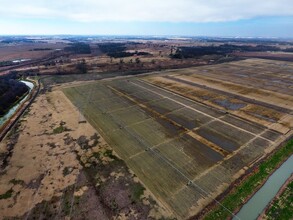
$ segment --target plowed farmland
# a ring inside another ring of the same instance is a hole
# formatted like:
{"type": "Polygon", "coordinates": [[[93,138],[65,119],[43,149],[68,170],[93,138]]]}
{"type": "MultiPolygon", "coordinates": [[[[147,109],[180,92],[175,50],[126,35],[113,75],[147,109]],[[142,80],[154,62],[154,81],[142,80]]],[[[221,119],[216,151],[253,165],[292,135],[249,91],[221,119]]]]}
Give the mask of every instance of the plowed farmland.
{"type": "Polygon", "coordinates": [[[225,64],[160,72],[143,77],[136,77],[95,82],[77,86],[64,88],[64,92],[87,120],[102,134],[105,139],[151,192],[180,219],[185,219],[194,215],[211,202],[252,165],[271,151],[290,134],[293,124],[293,87],[293,64],[284,62],[252,59],[225,64]]]}

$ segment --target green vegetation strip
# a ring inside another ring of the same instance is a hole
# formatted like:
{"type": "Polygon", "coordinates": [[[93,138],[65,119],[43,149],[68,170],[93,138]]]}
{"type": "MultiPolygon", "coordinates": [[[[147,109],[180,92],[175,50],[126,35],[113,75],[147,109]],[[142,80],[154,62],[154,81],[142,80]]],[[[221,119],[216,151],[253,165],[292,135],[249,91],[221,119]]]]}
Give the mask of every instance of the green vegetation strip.
{"type": "Polygon", "coordinates": [[[260,165],[258,170],[251,176],[246,179],[230,193],[221,201],[222,206],[218,205],[203,218],[207,220],[222,219],[227,219],[231,215],[228,211],[223,208],[223,206],[232,211],[235,210],[242,205],[246,198],[253,194],[255,190],[262,182],[268,178],[270,174],[274,171],[277,166],[290,156],[293,152],[293,139],[290,139],[287,144],[279,149],[267,159],[260,165]]]}
{"type": "Polygon", "coordinates": [[[131,197],[132,201],[137,202],[139,202],[141,197],[144,193],[145,188],[141,185],[141,184],[137,183],[133,186],[132,190],[132,194],[131,197]]]}
{"type": "Polygon", "coordinates": [[[0,195],[0,200],[5,199],[11,198],[12,194],[13,194],[13,190],[11,189],[9,190],[5,193],[0,195]]]}

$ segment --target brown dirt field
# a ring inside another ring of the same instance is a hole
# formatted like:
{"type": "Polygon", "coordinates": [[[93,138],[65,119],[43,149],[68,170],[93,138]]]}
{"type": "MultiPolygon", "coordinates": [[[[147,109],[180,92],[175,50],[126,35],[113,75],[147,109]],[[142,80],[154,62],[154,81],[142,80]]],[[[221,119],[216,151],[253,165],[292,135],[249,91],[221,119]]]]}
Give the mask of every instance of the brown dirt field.
{"type": "MultiPolygon", "coordinates": [[[[14,147],[12,156],[9,163],[9,166],[1,177],[1,194],[12,188],[15,193],[15,198],[0,201],[0,206],[2,210],[3,216],[20,216],[27,212],[34,206],[44,200],[49,200],[61,191],[75,182],[81,168],[71,149],[63,143],[62,138],[63,134],[51,135],[45,134],[53,132],[53,128],[58,126],[61,120],[66,121],[66,127],[76,130],[71,132],[71,135],[76,137],[84,133],[88,134],[95,132],[87,123],[81,126],[73,119],[74,113],[70,107],[70,103],[65,100],[61,93],[57,93],[60,98],[55,101],[56,97],[43,95],[38,98],[36,103],[31,108],[28,116],[21,124],[20,128],[21,132],[17,143],[14,147]],[[10,181],[14,179],[24,181],[25,184],[29,184],[41,178],[41,184],[37,189],[33,189],[11,184],[10,181]],[[65,166],[72,167],[73,170],[70,175],[63,176],[62,171],[65,166]],[[53,148],[52,144],[58,146],[53,148]],[[59,116],[62,111],[62,117],[59,116]],[[52,130],[47,130],[51,127],[52,130]]],[[[1,149],[5,150],[6,143],[4,141],[1,145],[1,149]]]]}
{"type": "Polygon", "coordinates": [[[292,63],[293,59],[293,53],[275,52],[237,52],[239,53],[234,53],[234,55],[242,57],[248,57],[261,58],[274,59],[276,60],[291,61],[292,63]]]}
{"type": "Polygon", "coordinates": [[[18,59],[38,59],[45,56],[50,54],[50,53],[54,52],[55,49],[63,49],[65,46],[65,44],[59,43],[54,44],[42,43],[24,43],[22,44],[13,44],[15,45],[0,44],[0,61],[6,61],[18,59]],[[34,49],[36,48],[52,48],[52,50],[44,51],[29,51],[34,49]]]}
{"type": "MultiPolygon", "coordinates": [[[[100,203],[101,198],[97,197],[95,187],[89,184],[89,180],[84,176],[91,176],[91,165],[101,162],[106,169],[119,169],[111,163],[112,159],[107,156],[99,157],[100,162],[95,160],[94,155],[103,155],[111,149],[100,135],[97,143],[91,139],[97,132],[89,123],[78,123],[79,113],[61,91],[56,90],[52,92],[39,95],[34,104],[30,107],[29,111],[21,121],[17,130],[18,136],[12,135],[0,143],[0,154],[7,153],[9,144],[14,140],[14,145],[7,166],[1,166],[0,179],[0,196],[11,190],[12,194],[5,199],[0,199],[0,219],[16,217],[26,218],[35,216],[40,217],[43,212],[53,213],[59,217],[68,215],[68,203],[64,203],[71,200],[78,211],[70,210],[70,214],[75,215],[74,219],[86,212],[93,219],[104,219],[114,215],[118,220],[120,215],[133,216],[139,216],[143,219],[148,215],[159,218],[163,216],[170,216],[170,212],[153,202],[151,194],[145,189],[143,198],[145,205],[139,202],[134,205],[130,203],[119,203],[112,190],[117,190],[121,185],[111,185],[111,180],[116,179],[127,185],[132,186],[134,182],[132,175],[127,170],[126,166],[122,164],[124,175],[119,172],[114,172],[101,178],[101,184],[110,187],[102,201],[111,195],[118,203],[119,210],[114,211],[109,209],[106,203],[100,203]],[[93,147],[88,149],[78,143],[87,138],[93,147]],[[86,198],[89,198],[80,204],[78,203],[86,198]],[[92,203],[98,206],[90,208],[92,203]],[[96,212],[97,208],[102,211],[96,212]],[[88,201],[93,201],[86,205],[88,201]],[[133,211],[128,212],[129,208],[133,211]]],[[[120,195],[120,200],[124,201],[132,189],[128,187],[120,191],[126,193],[120,195]]]]}

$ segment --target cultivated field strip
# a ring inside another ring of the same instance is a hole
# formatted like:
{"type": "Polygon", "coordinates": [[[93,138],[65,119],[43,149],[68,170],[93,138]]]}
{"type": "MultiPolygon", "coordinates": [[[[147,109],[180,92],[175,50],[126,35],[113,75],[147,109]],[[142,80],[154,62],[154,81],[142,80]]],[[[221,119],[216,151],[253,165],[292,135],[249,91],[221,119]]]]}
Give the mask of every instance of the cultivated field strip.
{"type": "Polygon", "coordinates": [[[235,94],[224,91],[206,86],[207,85],[203,85],[196,83],[188,81],[187,80],[172,76],[165,76],[165,78],[173,80],[181,83],[186,84],[197,87],[209,90],[210,91],[216,92],[216,93],[225,95],[228,97],[246,102],[252,104],[254,104],[268,108],[273,109],[280,112],[289,114],[293,111],[292,110],[284,108],[264,102],[257,100],[249,98],[235,94]]]}
{"type": "MultiPolygon", "coordinates": [[[[221,119],[221,115],[222,116],[226,113],[218,112],[215,116],[215,113],[209,114],[209,112],[213,112],[210,110],[210,111],[206,109],[210,109],[208,107],[201,105],[201,109],[197,107],[201,104],[195,104],[191,105],[191,106],[186,105],[182,102],[175,99],[172,98],[174,97],[169,97],[164,95],[160,95],[163,97],[171,100],[178,104],[179,104],[191,110],[199,113],[213,120],[214,121],[218,121],[226,125],[232,127],[229,129],[237,129],[245,133],[248,133],[252,135],[253,136],[255,136],[255,134],[240,127],[238,127],[232,124],[221,119]],[[194,105],[195,105],[197,106],[195,107],[194,105]]],[[[144,88],[150,92],[152,92],[158,94],[158,92],[154,89],[158,87],[156,87],[153,85],[148,85],[152,87],[152,89],[140,85],[141,88],[144,88]]],[[[165,92],[163,93],[169,93],[169,95],[172,94],[170,91],[166,91],[161,89],[162,88],[157,88],[160,90],[165,92]]],[[[177,94],[173,94],[176,96],[180,98],[177,94]]],[[[137,81],[135,81],[134,84],[137,84],[137,81]]],[[[263,137],[261,137],[264,139],[267,139],[263,137]]],[[[142,83],[141,80],[140,83],[142,83]]]]}
{"type": "MultiPolygon", "coordinates": [[[[168,186],[168,184],[170,181],[165,182],[164,180],[164,184],[159,182],[159,185],[163,187],[161,188],[165,191],[168,189],[172,189],[172,191],[175,189],[173,185],[168,186]]],[[[141,155],[136,156],[138,157],[136,158],[131,158],[129,161],[130,164],[136,163],[137,159],[141,165],[141,160],[138,158],[142,157],[145,159],[147,159],[145,153],[141,155]]],[[[132,149],[128,149],[125,147],[128,147],[128,144],[124,146],[126,150],[124,151],[120,151],[118,150],[119,155],[128,154],[129,154],[130,151],[134,153],[140,152],[138,151],[133,151],[132,149]]],[[[163,172],[163,173],[158,176],[163,177],[166,175],[170,175],[170,171],[167,171],[162,168],[165,166],[159,165],[158,165],[163,172]]],[[[137,143],[138,146],[145,145],[148,143],[142,142],[140,138],[135,138],[136,140],[140,140],[138,144],[137,143]]],[[[181,182],[175,179],[174,178],[175,174],[173,173],[172,173],[172,179],[174,179],[177,186],[178,189],[178,183],[180,183],[181,182]]],[[[167,158],[169,164],[166,164],[169,166],[166,166],[170,169],[170,165],[174,166],[175,166],[175,163],[174,165],[172,164],[172,160],[168,159],[167,158]]],[[[166,197],[168,195],[170,196],[172,192],[171,191],[167,191],[166,197]]],[[[199,159],[196,161],[202,161],[204,164],[206,160],[204,159],[199,159]]],[[[188,179],[184,178],[183,179],[184,184],[186,184],[187,180],[188,179]]],[[[120,140],[118,144],[122,143],[124,142],[123,138],[122,141],[119,137],[120,140]]],[[[182,182],[182,177],[180,174],[179,177],[181,180],[182,182]]],[[[142,170],[138,172],[144,173],[146,171],[142,171],[142,170]]],[[[155,130],[153,126],[151,126],[152,130],[155,130]]],[[[155,180],[151,179],[151,183],[153,183],[153,181],[155,180]]],[[[174,171],[173,167],[171,170],[174,172],[174,171]]],[[[180,164],[176,164],[178,167],[180,164]]],[[[154,176],[152,175],[146,175],[149,176],[154,176]]],[[[113,138],[113,137],[111,138],[116,139],[115,137],[113,138]]],[[[200,153],[201,156],[201,152],[197,152],[200,153]]],[[[179,171],[175,172],[175,173],[179,173],[177,172],[179,171]]],[[[161,148],[162,150],[162,145],[161,148]]],[[[123,148],[124,150],[124,147],[122,147],[123,148]]]]}
{"type": "Polygon", "coordinates": [[[282,135],[273,131],[264,126],[227,114],[223,111],[194,101],[148,83],[137,79],[121,79],[64,89],[65,93],[86,118],[104,137],[107,141],[147,187],[152,191],[156,197],[173,210],[177,217],[186,218],[197,213],[202,208],[214,199],[239,175],[239,171],[264,155],[266,149],[282,135]]]}
{"type": "MultiPolygon", "coordinates": [[[[191,83],[183,83],[176,80],[179,76],[178,76],[173,80],[174,77],[170,77],[163,75],[162,76],[146,77],[145,81],[149,83],[155,87],[160,88],[173,93],[190,99],[207,106],[218,109],[222,109],[224,113],[225,111],[236,117],[233,118],[241,118],[245,121],[250,121],[250,124],[262,125],[262,127],[270,127],[272,131],[269,133],[277,137],[280,134],[286,134],[293,126],[293,106],[293,97],[289,97],[282,95],[278,95],[262,94],[261,97],[265,100],[263,102],[269,99],[268,97],[272,97],[269,105],[259,105],[242,101],[236,98],[225,96],[220,93],[214,92],[207,89],[198,88],[197,86],[192,86],[194,78],[191,83]],[[274,109],[268,107],[273,103],[274,109]],[[282,106],[276,106],[276,103],[280,103],[282,106]],[[286,111],[283,111],[283,106],[286,106],[286,111]],[[274,124],[274,126],[270,125],[274,124]]],[[[233,94],[238,93],[240,97],[242,93],[251,92],[246,88],[244,89],[238,85],[232,85],[234,86],[228,85],[233,88],[233,94]]],[[[209,87],[216,87],[218,91],[220,88],[229,89],[228,86],[226,87],[220,83],[218,84],[212,80],[213,84],[207,79],[199,83],[209,82],[209,87]]],[[[266,134],[265,138],[269,137],[266,134]]],[[[254,94],[259,98],[255,92],[254,94]]],[[[259,101],[252,101],[256,103],[259,101]]],[[[277,139],[272,138],[273,141],[277,139]]],[[[255,97],[251,95],[252,98],[255,97]]]]}
{"type": "Polygon", "coordinates": [[[195,75],[209,76],[210,78],[224,80],[237,83],[245,86],[249,85],[255,88],[262,88],[268,90],[275,91],[284,94],[292,95],[293,91],[292,84],[293,83],[292,74],[293,65],[287,62],[278,62],[274,61],[272,62],[264,60],[256,59],[248,59],[250,60],[236,62],[214,66],[205,67],[202,69],[198,69],[189,74],[197,76],[195,75]]]}

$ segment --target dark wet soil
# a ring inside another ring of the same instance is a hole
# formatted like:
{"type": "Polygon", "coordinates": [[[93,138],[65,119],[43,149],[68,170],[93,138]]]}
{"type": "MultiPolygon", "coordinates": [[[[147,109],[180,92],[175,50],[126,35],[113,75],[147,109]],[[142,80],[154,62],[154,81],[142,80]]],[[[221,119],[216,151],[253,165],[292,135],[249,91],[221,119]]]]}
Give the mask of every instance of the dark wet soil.
{"type": "Polygon", "coordinates": [[[238,110],[245,107],[246,106],[248,105],[244,103],[239,103],[231,102],[230,100],[224,99],[225,100],[217,99],[216,99],[211,101],[213,102],[222,107],[223,107],[228,110],[238,110]]]}
{"type": "Polygon", "coordinates": [[[199,135],[210,141],[219,146],[225,150],[229,152],[231,152],[239,148],[240,147],[238,143],[223,136],[221,134],[205,128],[201,128],[195,132],[199,134],[199,135]]]}

